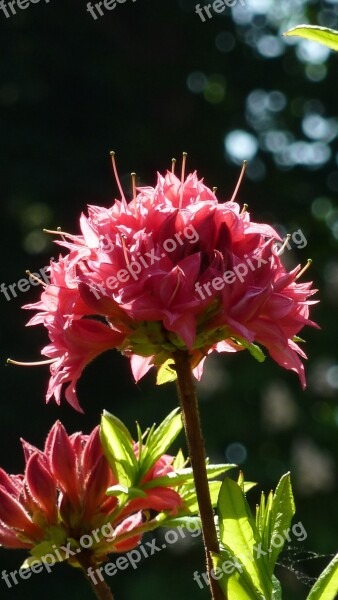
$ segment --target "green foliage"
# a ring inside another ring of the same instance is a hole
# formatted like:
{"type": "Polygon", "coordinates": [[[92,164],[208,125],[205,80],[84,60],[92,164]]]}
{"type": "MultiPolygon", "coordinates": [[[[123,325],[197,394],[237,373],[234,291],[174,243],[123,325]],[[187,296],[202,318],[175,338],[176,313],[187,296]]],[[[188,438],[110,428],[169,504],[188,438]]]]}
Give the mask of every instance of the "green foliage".
{"type": "MultiPolygon", "coordinates": [[[[145,477],[156,463],[167,451],[182,429],[183,425],[180,411],[177,407],[166,417],[158,427],[154,425],[143,434],[137,423],[138,442],[137,449],[129,431],[119,419],[105,411],[101,421],[101,438],[104,453],[117,480],[116,484],[107,490],[107,495],[118,496],[120,509],[129,499],[139,496],[144,498],[152,488],[169,487],[178,492],[184,502],[183,507],[177,511],[177,519],[187,518],[188,521],[198,513],[198,506],[192,469],[186,466],[186,462],[181,449],[173,461],[173,471],[163,476],[144,481],[145,477]]],[[[211,465],[207,464],[207,474],[210,481],[210,490],[213,506],[216,506],[221,484],[216,478],[237,465],[231,464],[225,464],[211,465]]],[[[156,524],[175,524],[175,520],[164,513],[160,513],[157,518],[156,524]]],[[[243,482],[245,489],[249,489],[253,484],[249,482],[243,482]]]]}
{"type": "Polygon", "coordinates": [[[169,359],[159,367],[157,374],[157,379],[156,381],[157,385],[161,385],[165,383],[174,381],[177,379],[177,375],[176,371],[172,368],[173,363],[173,359],[169,359]]]}
{"type": "Polygon", "coordinates": [[[310,25],[304,24],[306,25],[300,25],[291,29],[283,34],[285,36],[297,36],[313,41],[320,43],[338,52],[338,31],[331,29],[323,27],[310,25]]]}
{"type": "Polygon", "coordinates": [[[336,554],[332,561],[329,564],[320,576],[312,588],[306,600],[335,600],[336,596],[338,592],[338,554],[336,554]]]}
{"type": "Polygon", "coordinates": [[[262,494],[261,501],[254,518],[247,503],[243,489],[243,479],[240,475],[239,484],[226,477],[221,487],[218,502],[218,512],[221,547],[221,554],[213,556],[214,567],[218,569],[218,576],[223,572],[220,581],[220,585],[229,600],[281,600],[281,590],[280,583],[273,574],[276,561],[283,547],[295,509],[289,473],[281,478],[274,494],[270,493],[267,498],[262,494]]]}

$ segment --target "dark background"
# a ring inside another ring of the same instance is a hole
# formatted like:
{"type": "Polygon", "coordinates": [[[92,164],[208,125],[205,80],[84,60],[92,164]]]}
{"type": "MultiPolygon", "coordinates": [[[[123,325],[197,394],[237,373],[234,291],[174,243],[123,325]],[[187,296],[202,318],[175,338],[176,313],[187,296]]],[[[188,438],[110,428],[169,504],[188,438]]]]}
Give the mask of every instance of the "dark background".
{"type": "MultiPolygon", "coordinates": [[[[249,204],[253,220],[272,222],[283,235],[301,228],[309,244],[303,250],[297,249],[284,255],[289,267],[313,258],[309,278],[314,280],[321,302],[311,313],[323,330],[308,329],[302,333],[306,340],[308,389],[302,393],[296,375],[283,370],[269,359],[261,365],[245,354],[209,357],[199,389],[207,450],[212,461],[238,461],[249,479],[260,483],[248,496],[253,509],[261,489],[268,492],[285,472],[291,469],[297,508],[295,522],[302,521],[309,537],[301,543],[294,537],[291,549],[280,560],[291,568],[280,567],[277,574],[283,582],[285,600],[305,599],[311,582],[329,561],[336,544],[338,385],[337,316],[338,265],[337,250],[338,229],[337,78],[338,57],[316,44],[283,42],[280,32],[305,21],[338,28],[337,2],[253,0],[204,22],[194,13],[194,0],[128,0],[95,21],[86,10],[86,2],[42,1],[7,19],[0,11],[0,116],[2,223],[1,281],[7,285],[25,277],[25,269],[40,270],[58,251],[41,229],[59,227],[78,234],[78,217],[87,204],[110,205],[118,194],[110,166],[109,150],[116,149],[121,180],[129,186],[129,173],[136,170],[141,184],[154,185],[156,171],[165,171],[173,157],[187,150],[189,171],[196,169],[210,187],[217,186],[220,201],[231,198],[243,157],[250,159],[247,175],[237,199],[249,204]]],[[[104,407],[133,427],[137,418],[143,427],[160,420],[177,404],[174,384],[156,389],[154,371],[135,386],[127,359],[112,351],[102,356],[87,368],[77,388],[86,415],[79,415],[65,403],[44,405],[48,375],[47,367],[32,369],[5,367],[6,356],[35,361],[47,339],[43,328],[24,329],[28,314],[19,307],[39,299],[37,287],[8,301],[1,293],[2,397],[0,433],[0,465],[11,473],[23,472],[20,436],[40,447],[51,425],[60,418],[69,432],[81,430],[87,434],[98,422],[104,407]]],[[[143,562],[135,572],[125,570],[110,580],[117,600],[144,598],[209,598],[192,580],[194,570],[203,570],[203,554],[199,539],[187,544],[177,544],[143,562]]],[[[36,575],[10,591],[0,579],[0,598],[92,598],[80,573],[62,564],[50,575],[36,575]]],[[[18,569],[26,553],[0,549],[0,569],[18,569]]]]}

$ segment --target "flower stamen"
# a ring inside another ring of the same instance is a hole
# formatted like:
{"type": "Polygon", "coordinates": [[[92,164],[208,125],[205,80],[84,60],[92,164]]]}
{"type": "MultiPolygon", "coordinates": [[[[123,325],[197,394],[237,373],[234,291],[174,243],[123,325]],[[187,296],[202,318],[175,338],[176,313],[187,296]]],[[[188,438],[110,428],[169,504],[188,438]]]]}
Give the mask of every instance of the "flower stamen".
{"type": "Polygon", "coordinates": [[[174,175],[176,163],[176,159],[174,158],[172,158],[172,167],[171,171],[174,175]]]}
{"type": "Polygon", "coordinates": [[[6,362],[8,363],[6,364],[11,364],[19,366],[29,367],[34,366],[40,366],[54,363],[58,359],[52,359],[40,361],[32,362],[26,362],[18,361],[8,358],[6,362]]]}
{"type": "Polygon", "coordinates": [[[248,161],[244,160],[242,166],[242,167],[238,181],[232,196],[230,202],[234,202],[238,192],[240,186],[244,176],[247,166],[247,162],[248,161]]]}
{"type": "Polygon", "coordinates": [[[291,234],[287,234],[286,238],[285,238],[284,242],[280,248],[276,253],[276,256],[280,256],[284,252],[285,248],[288,244],[289,241],[291,237],[291,234]]]}
{"type": "Polygon", "coordinates": [[[133,201],[135,213],[135,217],[139,216],[138,215],[137,208],[137,200],[136,181],[136,173],[134,172],[131,173],[132,185],[133,201]]]}
{"type": "Polygon", "coordinates": [[[45,233],[56,235],[65,236],[73,238],[74,236],[65,232],[62,231],[60,227],[58,227],[57,230],[51,230],[44,228],[42,231],[45,233]]]}
{"type": "Polygon", "coordinates": [[[297,275],[295,279],[296,280],[298,280],[306,271],[310,266],[312,263],[312,259],[308,259],[306,264],[297,275]]]}
{"type": "Polygon", "coordinates": [[[30,276],[29,277],[38,282],[44,287],[46,288],[47,286],[47,284],[35,275],[28,270],[25,271],[25,273],[30,276]]]}
{"type": "Polygon", "coordinates": [[[126,207],[128,206],[120,181],[117,171],[115,156],[115,152],[111,151],[110,153],[113,169],[114,174],[117,185],[119,189],[124,206],[126,207]]]}
{"type": "Polygon", "coordinates": [[[185,176],[185,169],[186,165],[187,153],[183,151],[182,160],[181,179],[180,202],[179,200],[179,209],[181,209],[183,198],[183,188],[185,176]]]}
{"type": "Polygon", "coordinates": [[[122,247],[125,260],[127,267],[129,267],[129,260],[127,252],[128,252],[125,239],[127,237],[123,234],[121,234],[119,235],[122,247]]]}

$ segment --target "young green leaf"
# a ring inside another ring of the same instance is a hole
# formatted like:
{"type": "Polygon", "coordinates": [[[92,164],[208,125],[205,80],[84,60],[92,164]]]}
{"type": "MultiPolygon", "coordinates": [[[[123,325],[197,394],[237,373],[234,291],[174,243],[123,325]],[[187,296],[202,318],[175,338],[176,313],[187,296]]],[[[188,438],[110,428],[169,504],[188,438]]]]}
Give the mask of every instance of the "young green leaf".
{"type": "Polygon", "coordinates": [[[272,589],[271,577],[268,577],[264,557],[258,556],[258,550],[261,544],[261,538],[244,495],[239,485],[227,477],[223,481],[221,488],[218,501],[218,512],[221,541],[225,548],[241,562],[250,579],[255,590],[269,599],[272,589]]]}
{"type": "Polygon", "coordinates": [[[101,421],[101,429],[100,431],[103,450],[109,464],[120,485],[127,488],[131,487],[138,475],[138,462],[135,456],[133,446],[133,441],[128,430],[120,420],[106,411],[104,411],[101,421]]]}
{"type": "Polygon", "coordinates": [[[335,600],[336,596],[338,593],[338,555],[337,553],[333,559],[322,573],[312,588],[306,600],[335,600]]]}
{"type": "MultiPolygon", "coordinates": [[[[154,479],[144,484],[143,489],[149,489],[153,487],[158,487],[165,486],[176,487],[181,485],[185,483],[193,483],[194,479],[192,468],[187,467],[183,469],[179,469],[173,472],[169,473],[165,476],[154,479]]],[[[237,466],[233,464],[220,464],[218,465],[206,465],[207,475],[209,479],[215,478],[231,469],[237,466]]]]}
{"type": "Polygon", "coordinates": [[[142,459],[140,467],[140,477],[142,477],[166,451],[179,434],[183,427],[182,418],[178,408],[175,408],[156,429],[154,427],[148,434],[145,446],[143,449],[142,459]]]}
{"type": "Polygon", "coordinates": [[[156,381],[157,385],[161,385],[166,383],[175,381],[177,378],[177,374],[175,370],[170,367],[174,364],[174,363],[173,359],[168,359],[167,361],[160,366],[157,373],[157,377],[156,381]]]}
{"type": "MultiPolygon", "coordinates": [[[[181,492],[181,496],[184,502],[184,507],[185,511],[189,511],[190,514],[195,514],[199,512],[199,508],[196,495],[196,490],[194,485],[192,484],[186,492],[181,492]]],[[[215,507],[217,504],[219,493],[221,486],[221,481],[210,481],[209,484],[209,488],[211,499],[212,506],[215,507]]]]}
{"type": "Polygon", "coordinates": [[[283,34],[285,36],[297,36],[313,41],[320,43],[338,52],[338,31],[331,29],[323,27],[316,26],[304,24],[293,28],[283,34]]]}
{"type": "Polygon", "coordinates": [[[286,473],[280,480],[273,496],[269,521],[265,526],[268,530],[267,546],[269,567],[271,576],[273,573],[276,561],[284,545],[286,537],[292,518],[295,513],[295,506],[290,478],[290,473],[286,473]]]}
{"type": "Polygon", "coordinates": [[[216,575],[219,580],[219,584],[224,594],[228,600],[264,600],[264,598],[260,592],[255,588],[246,570],[237,562],[236,558],[229,553],[223,553],[220,555],[212,553],[213,568],[216,575]],[[222,571],[224,576],[220,577],[222,571]],[[239,567],[240,571],[237,570],[239,567]]]}
{"type": "Polygon", "coordinates": [[[282,590],[281,585],[278,579],[273,575],[272,577],[273,585],[272,600],[282,600],[282,590]]]}

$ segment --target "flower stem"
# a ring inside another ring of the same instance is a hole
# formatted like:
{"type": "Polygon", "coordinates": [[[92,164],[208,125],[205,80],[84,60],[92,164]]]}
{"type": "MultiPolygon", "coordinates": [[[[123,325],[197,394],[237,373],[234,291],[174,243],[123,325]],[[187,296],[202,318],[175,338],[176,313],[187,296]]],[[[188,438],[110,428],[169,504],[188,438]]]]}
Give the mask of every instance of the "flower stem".
{"type": "Polygon", "coordinates": [[[84,575],[86,579],[90,585],[95,595],[98,600],[114,600],[113,595],[108,585],[103,578],[101,570],[98,574],[96,571],[97,567],[96,561],[92,559],[90,555],[86,554],[85,552],[81,552],[77,558],[78,561],[81,565],[84,575]],[[91,574],[89,574],[89,568],[91,574]]]}
{"type": "Polygon", "coordinates": [[[211,571],[213,567],[210,552],[220,553],[216,530],[207,476],[205,451],[197,398],[193,379],[192,368],[189,353],[188,351],[178,351],[173,353],[173,357],[177,374],[177,385],[178,393],[183,414],[183,418],[190,459],[193,471],[197,498],[199,507],[206,558],[207,569],[211,592],[213,600],[226,600],[217,581],[211,575],[211,571]]]}

